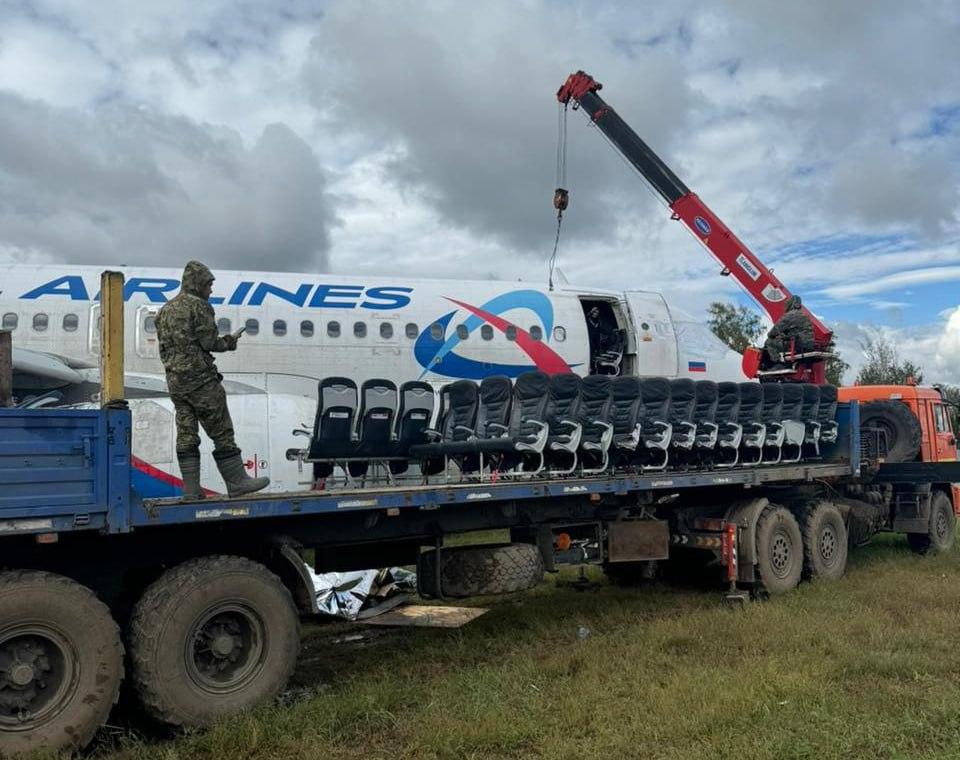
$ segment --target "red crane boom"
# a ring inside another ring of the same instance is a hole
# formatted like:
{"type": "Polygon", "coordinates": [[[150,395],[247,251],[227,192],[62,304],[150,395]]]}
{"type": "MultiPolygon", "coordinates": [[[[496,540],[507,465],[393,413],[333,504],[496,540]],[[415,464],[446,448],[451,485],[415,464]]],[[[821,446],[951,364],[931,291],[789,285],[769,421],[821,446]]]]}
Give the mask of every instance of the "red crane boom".
{"type": "MultiPolygon", "coordinates": [[[[597,93],[603,86],[582,70],[570,75],[557,94],[558,100],[565,105],[573,101],[575,107],[581,106],[592,121],[665,200],[671,209],[673,219],[681,220],[691,232],[724,267],[723,273],[733,276],[775,322],[784,314],[786,302],[791,295],[790,291],[696,194],[689,189],[658,156],[597,93]]],[[[813,325],[815,347],[818,352],[828,351],[833,333],[808,310],[803,308],[813,325]]],[[[797,379],[824,382],[824,360],[818,359],[798,370],[797,379]]]]}

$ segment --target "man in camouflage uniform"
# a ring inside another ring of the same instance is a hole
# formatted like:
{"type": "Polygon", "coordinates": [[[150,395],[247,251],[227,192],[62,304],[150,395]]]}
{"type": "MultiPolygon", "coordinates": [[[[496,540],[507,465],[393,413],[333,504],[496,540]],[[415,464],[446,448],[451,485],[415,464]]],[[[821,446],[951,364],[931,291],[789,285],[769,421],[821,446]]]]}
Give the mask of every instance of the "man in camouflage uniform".
{"type": "Polygon", "coordinates": [[[770,331],[764,345],[766,357],[770,365],[775,366],[781,364],[780,355],[790,351],[792,342],[794,353],[802,353],[814,350],[814,331],[812,322],[807,314],[803,310],[802,303],[799,296],[791,296],[786,303],[785,312],[770,331]]]}
{"type": "Polygon", "coordinates": [[[231,496],[259,491],[270,483],[267,477],[252,478],[247,475],[235,437],[224,389],[211,352],[234,351],[242,331],[219,337],[213,307],[208,303],[215,277],[203,263],[191,261],[185,266],[179,294],[162,307],[156,319],[160,356],[165,369],[169,393],[174,404],[177,433],[176,446],[178,459],[184,484],[183,493],[185,499],[204,498],[200,483],[199,425],[203,428],[214,444],[214,458],[231,496]]]}

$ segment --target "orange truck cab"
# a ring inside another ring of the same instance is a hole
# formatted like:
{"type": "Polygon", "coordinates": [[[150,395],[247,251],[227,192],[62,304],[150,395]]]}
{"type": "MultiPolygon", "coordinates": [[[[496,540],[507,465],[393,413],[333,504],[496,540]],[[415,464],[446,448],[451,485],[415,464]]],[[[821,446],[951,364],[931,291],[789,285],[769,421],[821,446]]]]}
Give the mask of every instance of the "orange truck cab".
{"type": "Polygon", "coordinates": [[[838,397],[840,401],[858,400],[861,404],[877,401],[899,401],[906,404],[920,423],[921,433],[920,460],[926,462],[949,461],[957,460],[957,440],[951,428],[951,415],[939,389],[933,386],[905,385],[858,385],[839,388],[838,397]]]}

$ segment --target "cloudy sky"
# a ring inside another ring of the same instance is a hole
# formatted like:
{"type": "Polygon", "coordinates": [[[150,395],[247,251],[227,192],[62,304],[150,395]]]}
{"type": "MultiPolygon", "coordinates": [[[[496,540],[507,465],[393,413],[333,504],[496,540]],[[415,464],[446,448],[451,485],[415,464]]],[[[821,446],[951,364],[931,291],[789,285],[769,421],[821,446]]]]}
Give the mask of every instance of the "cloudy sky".
{"type": "MultiPolygon", "coordinates": [[[[553,209],[558,106],[553,95],[568,73],[582,67],[604,84],[603,95],[697,193],[837,332],[845,358],[858,364],[858,341],[879,331],[925,367],[926,379],[960,383],[960,5],[951,0],[854,2],[729,0],[718,2],[377,2],[0,0],[0,260],[180,266],[190,256],[219,267],[544,280],[554,232],[553,209]]],[[[610,288],[658,289],[690,312],[701,313],[711,299],[741,299],[739,291],[578,112],[570,113],[567,181],[572,196],[561,243],[560,266],[571,282],[610,288]]]]}

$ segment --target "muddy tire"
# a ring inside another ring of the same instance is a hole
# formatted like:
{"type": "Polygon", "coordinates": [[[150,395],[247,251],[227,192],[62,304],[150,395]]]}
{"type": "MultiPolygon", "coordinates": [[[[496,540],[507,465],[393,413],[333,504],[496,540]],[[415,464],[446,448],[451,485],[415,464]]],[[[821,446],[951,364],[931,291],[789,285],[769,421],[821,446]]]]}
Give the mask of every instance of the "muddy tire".
{"type": "Polygon", "coordinates": [[[910,548],[917,554],[936,554],[949,551],[955,542],[956,534],[956,519],[951,501],[947,494],[942,491],[934,491],[931,496],[930,515],[929,527],[926,533],[908,533],[907,537],[910,548]]]}
{"type": "Polygon", "coordinates": [[[804,556],[802,535],[799,525],[791,512],[784,507],[771,504],[764,509],[757,523],[756,533],[757,565],[760,590],[772,595],[786,593],[797,586],[802,576],[804,556]]]}
{"type": "Polygon", "coordinates": [[[299,619],[291,594],[277,576],[259,564],[243,557],[211,556],[186,562],[164,573],[144,594],[135,607],[131,622],[129,642],[134,689],[148,714],[162,723],[174,726],[203,726],[218,718],[273,699],[284,687],[294,669],[300,644],[299,619]]]}
{"type": "MultiPolygon", "coordinates": [[[[530,589],[542,581],[544,573],[543,561],[538,547],[531,544],[515,543],[508,545],[496,545],[443,549],[440,554],[441,560],[440,576],[442,596],[458,598],[509,593],[530,589]]],[[[430,551],[421,556],[419,586],[424,595],[434,595],[436,587],[436,552],[430,551]]]]}
{"type": "Polygon", "coordinates": [[[848,557],[848,535],[844,519],[839,509],[833,504],[821,502],[805,508],[797,515],[800,523],[803,537],[804,557],[803,576],[810,580],[837,580],[844,575],[848,557]]]}
{"type": "Polygon", "coordinates": [[[907,405],[899,401],[876,401],[863,404],[860,411],[861,428],[874,427],[884,431],[888,450],[885,460],[892,463],[914,461],[920,452],[922,432],[920,422],[907,405]]]}
{"type": "Polygon", "coordinates": [[[108,609],[90,590],[65,577],[38,571],[0,572],[0,757],[11,757],[40,750],[56,751],[78,749],[87,745],[106,720],[117,699],[123,675],[123,648],[119,630],[108,609]]]}

